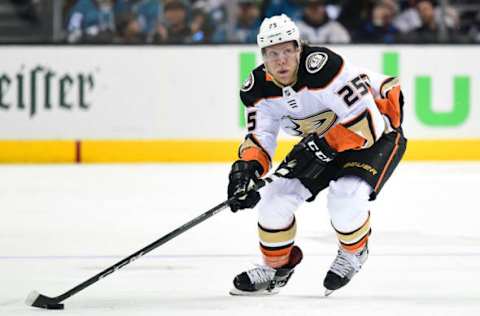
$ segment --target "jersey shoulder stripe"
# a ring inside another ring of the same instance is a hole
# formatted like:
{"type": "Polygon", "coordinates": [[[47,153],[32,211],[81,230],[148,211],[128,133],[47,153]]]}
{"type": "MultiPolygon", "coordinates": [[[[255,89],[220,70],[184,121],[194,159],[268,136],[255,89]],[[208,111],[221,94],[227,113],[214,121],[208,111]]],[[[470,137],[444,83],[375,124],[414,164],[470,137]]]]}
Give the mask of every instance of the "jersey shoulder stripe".
{"type": "Polygon", "coordinates": [[[275,85],[273,81],[269,77],[265,69],[264,63],[254,69],[249,75],[242,85],[240,92],[240,97],[243,103],[247,107],[252,107],[260,100],[265,98],[280,97],[282,96],[282,89],[275,85]]]}
{"type": "Polygon", "coordinates": [[[345,62],[342,57],[326,47],[320,47],[304,45],[303,48],[300,60],[299,71],[299,80],[298,84],[303,87],[307,87],[310,89],[321,89],[327,87],[337,76],[341,71],[345,62]]]}

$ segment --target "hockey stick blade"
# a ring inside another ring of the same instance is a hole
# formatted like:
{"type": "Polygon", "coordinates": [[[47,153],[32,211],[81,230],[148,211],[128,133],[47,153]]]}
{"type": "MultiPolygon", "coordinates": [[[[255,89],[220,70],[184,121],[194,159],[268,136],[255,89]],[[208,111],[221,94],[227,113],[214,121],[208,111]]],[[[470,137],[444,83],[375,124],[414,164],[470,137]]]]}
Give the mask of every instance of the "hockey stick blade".
{"type": "Polygon", "coordinates": [[[64,309],[64,304],[60,304],[58,299],[54,298],[48,297],[39,293],[36,291],[32,291],[28,296],[26,300],[26,304],[29,306],[38,307],[36,308],[53,309],[64,309]]]}

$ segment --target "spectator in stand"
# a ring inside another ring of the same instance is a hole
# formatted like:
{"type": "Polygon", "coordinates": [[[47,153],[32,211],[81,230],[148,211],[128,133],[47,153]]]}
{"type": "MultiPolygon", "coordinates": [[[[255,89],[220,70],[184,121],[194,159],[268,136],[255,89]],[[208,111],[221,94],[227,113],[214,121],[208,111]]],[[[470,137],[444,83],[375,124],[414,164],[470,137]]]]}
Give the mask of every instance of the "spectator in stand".
{"type": "Polygon", "coordinates": [[[256,43],[256,38],[261,21],[260,20],[261,13],[260,10],[260,1],[256,0],[238,0],[238,6],[236,12],[236,19],[234,27],[229,31],[224,27],[218,28],[214,37],[214,41],[218,43],[224,42],[235,43],[256,43]]]}
{"type": "Polygon", "coordinates": [[[128,11],[124,11],[116,16],[116,25],[117,33],[121,39],[121,43],[141,43],[147,40],[142,36],[141,27],[133,13],[128,11]]]}
{"type": "MultiPolygon", "coordinates": [[[[394,19],[393,23],[400,32],[404,33],[408,33],[414,30],[422,27],[423,24],[419,9],[419,3],[423,0],[408,0],[404,11],[403,11],[394,19]]],[[[433,7],[435,23],[439,26],[442,20],[443,20],[448,29],[449,29],[458,35],[459,33],[457,30],[459,26],[459,15],[456,9],[451,6],[447,6],[444,15],[440,6],[435,6],[436,2],[431,0],[430,5],[426,4],[420,5],[420,6],[428,9],[423,11],[430,11],[429,7],[433,7]]]]}
{"type": "Polygon", "coordinates": [[[454,9],[446,12],[445,23],[446,28],[444,33],[442,35],[441,24],[440,26],[441,20],[435,12],[434,4],[432,0],[418,0],[416,3],[416,8],[420,21],[420,25],[404,35],[403,40],[404,42],[413,43],[430,43],[453,42],[462,41],[462,38],[456,30],[455,13],[454,9]],[[448,19],[450,19],[451,23],[447,23],[448,19]]]}
{"type": "Polygon", "coordinates": [[[156,32],[154,38],[155,43],[177,44],[192,43],[192,31],[189,25],[188,14],[189,6],[185,1],[179,0],[169,0],[164,5],[164,14],[163,12],[164,21],[157,26],[156,32]]]}
{"type": "Polygon", "coordinates": [[[41,24],[42,17],[39,11],[40,10],[39,5],[40,7],[40,0],[9,0],[15,6],[15,10],[18,16],[22,19],[33,25],[37,25],[41,24]]]}
{"type": "Polygon", "coordinates": [[[113,0],[78,0],[69,11],[67,23],[67,41],[70,43],[87,42],[91,43],[102,42],[113,42],[115,35],[114,6],[113,0]]]}
{"type": "Polygon", "coordinates": [[[265,10],[265,17],[270,17],[276,15],[285,14],[293,20],[300,20],[302,16],[302,9],[301,5],[305,0],[269,0],[265,10]]]}
{"type": "Polygon", "coordinates": [[[420,20],[420,25],[416,27],[411,31],[407,34],[411,41],[416,42],[425,42],[430,43],[439,41],[439,27],[435,17],[434,4],[429,0],[422,0],[417,2],[415,8],[420,20]]]}
{"type": "Polygon", "coordinates": [[[201,9],[208,14],[209,18],[215,26],[223,26],[227,21],[227,8],[226,4],[227,0],[191,0],[193,9],[201,9]]]}
{"type": "Polygon", "coordinates": [[[297,22],[297,23],[302,39],[313,44],[327,43],[331,44],[340,43],[350,43],[350,37],[349,33],[339,22],[332,20],[328,17],[324,0],[308,0],[303,7],[303,15],[301,20],[297,22]]]}
{"type": "Polygon", "coordinates": [[[396,38],[399,31],[393,24],[393,19],[398,11],[397,3],[393,0],[382,0],[375,5],[371,13],[370,19],[365,22],[354,35],[355,42],[370,43],[380,43],[391,44],[396,42],[396,38]]]}
{"type": "Polygon", "coordinates": [[[116,15],[116,25],[117,31],[122,38],[124,42],[133,43],[152,42],[153,38],[158,22],[159,17],[161,10],[161,4],[159,0],[117,0],[118,13],[116,15]]]}
{"type": "MultiPolygon", "coordinates": [[[[212,33],[207,40],[209,42],[215,41],[214,37],[217,29],[227,29],[228,25],[227,17],[228,15],[227,5],[229,1],[225,0],[191,0],[194,11],[192,24],[192,28],[195,28],[195,11],[203,14],[205,18],[206,23],[202,23],[203,27],[208,31],[212,33]]],[[[202,20],[199,16],[196,20],[202,20]]]]}
{"type": "Polygon", "coordinates": [[[403,33],[407,33],[421,26],[421,22],[420,17],[416,8],[417,0],[409,0],[405,6],[403,11],[398,15],[394,19],[393,23],[398,30],[403,33]]]}
{"type": "Polygon", "coordinates": [[[480,12],[478,12],[472,22],[469,26],[467,30],[468,33],[467,33],[472,43],[480,43],[480,12]]]}
{"type": "Polygon", "coordinates": [[[369,16],[372,9],[374,0],[343,0],[341,6],[341,11],[338,17],[337,21],[343,25],[347,29],[351,31],[359,28],[369,16]]]}
{"type": "Polygon", "coordinates": [[[190,26],[192,35],[192,43],[209,43],[212,41],[212,37],[215,29],[213,22],[206,8],[195,3],[193,6],[191,24],[190,26]]]}

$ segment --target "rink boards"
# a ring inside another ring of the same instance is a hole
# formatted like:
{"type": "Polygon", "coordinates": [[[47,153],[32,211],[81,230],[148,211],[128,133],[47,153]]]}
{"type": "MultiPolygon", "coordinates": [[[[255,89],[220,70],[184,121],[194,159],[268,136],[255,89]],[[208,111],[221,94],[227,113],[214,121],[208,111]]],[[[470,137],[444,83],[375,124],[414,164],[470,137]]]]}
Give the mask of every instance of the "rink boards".
{"type": "MultiPolygon", "coordinates": [[[[127,163],[144,162],[172,162],[181,163],[200,162],[207,163],[232,161],[236,159],[239,141],[171,140],[146,140],[142,141],[114,140],[59,141],[32,140],[28,141],[12,141],[0,141],[0,162],[37,163],[127,163]]],[[[480,160],[480,140],[410,140],[404,159],[412,161],[445,161],[480,160]]],[[[279,142],[274,159],[276,162],[284,158],[293,145],[295,141],[287,140],[279,142]]]]}
{"type": "MultiPolygon", "coordinates": [[[[245,132],[244,112],[238,97],[238,87],[251,69],[262,61],[254,46],[161,47],[145,46],[84,46],[80,47],[60,46],[4,46],[0,51],[0,162],[223,162],[235,159],[237,148],[245,132]]],[[[399,76],[406,96],[404,128],[410,143],[405,157],[409,160],[480,160],[480,97],[478,93],[480,66],[475,61],[480,52],[479,48],[466,46],[339,46],[334,48],[350,61],[385,74],[399,76]]],[[[295,141],[281,134],[276,159],[281,159],[295,141]]]]}

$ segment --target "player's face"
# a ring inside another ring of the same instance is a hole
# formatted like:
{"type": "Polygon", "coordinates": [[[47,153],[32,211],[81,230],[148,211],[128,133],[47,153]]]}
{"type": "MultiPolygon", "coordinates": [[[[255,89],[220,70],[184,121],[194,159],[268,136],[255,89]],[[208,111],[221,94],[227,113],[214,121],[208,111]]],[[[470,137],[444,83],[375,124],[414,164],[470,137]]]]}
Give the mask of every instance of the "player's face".
{"type": "Polygon", "coordinates": [[[297,72],[300,55],[300,49],[292,42],[288,42],[286,43],[282,43],[271,46],[265,48],[263,54],[265,65],[269,73],[273,76],[275,80],[284,85],[289,85],[295,80],[296,72],[297,72]]]}

